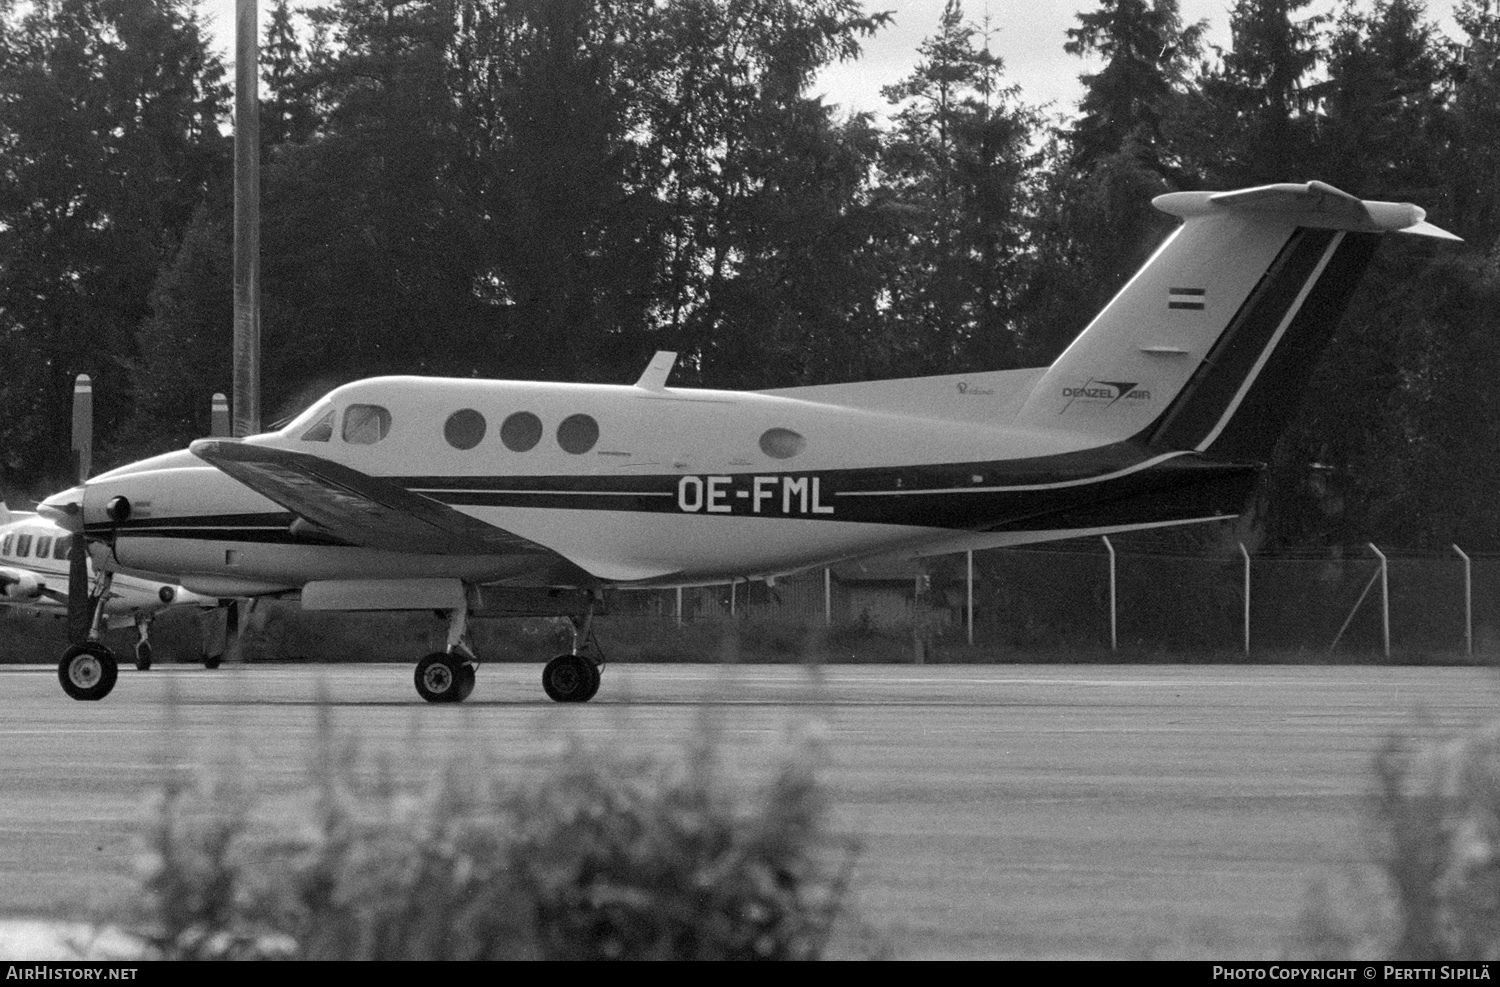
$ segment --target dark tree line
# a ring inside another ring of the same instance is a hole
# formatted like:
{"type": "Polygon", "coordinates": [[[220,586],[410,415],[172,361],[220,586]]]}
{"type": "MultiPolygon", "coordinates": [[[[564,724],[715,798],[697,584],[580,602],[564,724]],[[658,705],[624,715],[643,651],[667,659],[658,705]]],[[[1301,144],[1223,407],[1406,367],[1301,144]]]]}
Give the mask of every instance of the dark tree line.
{"type": "MultiPolygon", "coordinates": [[[[1418,0],[1374,0],[1313,17],[1305,0],[1237,0],[1225,50],[1205,46],[1205,25],[1183,23],[1175,0],[1099,0],[1058,45],[1099,65],[1070,118],[1030,104],[993,53],[991,32],[950,1],[906,78],[887,89],[887,126],[808,95],[820,68],[850,58],[888,19],[855,0],[405,0],[336,0],[296,11],[277,0],[262,45],[263,385],[269,417],[292,413],[334,384],[380,372],[629,382],[658,348],[682,353],[676,383],[764,387],[1043,364],[1058,354],[1173,226],[1148,203],[1159,192],[1318,178],[1365,197],[1414,201],[1467,241],[1457,248],[1389,237],[1272,467],[1254,518],[1274,545],[1392,544],[1500,549],[1500,398],[1489,384],[1499,372],[1500,18],[1494,0],[1464,0],[1454,40],[1437,31],[1418,0]]],[[[66,482],[67,401],[75,372],[96,376],[103,464],[177,446],[206,431],[210,393],[229,390],[231,318],[230,96],[190,0],[0,0],[0,490],[36,494],[66,482]]]]}

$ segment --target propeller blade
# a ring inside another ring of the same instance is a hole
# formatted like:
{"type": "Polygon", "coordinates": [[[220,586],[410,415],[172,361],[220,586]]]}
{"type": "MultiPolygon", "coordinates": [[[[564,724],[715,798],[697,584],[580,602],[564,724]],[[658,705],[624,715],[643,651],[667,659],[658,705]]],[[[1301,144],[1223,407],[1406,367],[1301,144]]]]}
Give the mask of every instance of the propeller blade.
{"type": "Polygon", "coordinates": [[[227,397],[221,393],[215,393],[212,398],[211,413],[211,424],[210,437],[231,437],[230,409],[227,397]]]}
{"type": "Polygon", "coordinates": [[[73,400],[71,449],[79,483],[86,481],[91,471],[93,406],[91,378],[86,374],[79,374],[75,381],[73,400]]]}
{"type": "Polygon", "coordinates": [[[90,581],[87,561],[88,557],[84,538],[81,532],[71,535],[68,554],[69,574],[67,609],[68,615],[67,620],[69,641],[73,644],[81,644],[87,641],[93,620],[95,604],[90,595],[90,581]]]}

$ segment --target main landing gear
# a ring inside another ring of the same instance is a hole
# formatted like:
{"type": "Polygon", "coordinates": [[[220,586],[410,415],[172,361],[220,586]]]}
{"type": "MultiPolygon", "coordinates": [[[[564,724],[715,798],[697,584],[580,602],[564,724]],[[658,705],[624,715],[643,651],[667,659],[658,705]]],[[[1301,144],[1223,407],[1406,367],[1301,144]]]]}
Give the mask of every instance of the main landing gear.
{"type": "MultiPolygon", "coordinates": [[[[464,606],[437,612],[449,620],[446,649],[426,655],[416,665],[414,679],[416,691],[425,701],[433,703],[457,703],[466,699],[474,688],[478,662],[467,633],[468,601],[464,606]]],[[[594,603],[589,602],[584,616],[573,618],[573,646],[570,652],[551,659],[543,669],[543,690],[553,701],[576,703],[591,700],[600,687],[604,657],[592,630],[594,603]]]]}
{"type": "Polygon", "coordinates": [[[75,700],[94,701],[102,699],[110,693],[117,681],[118,667],[114,654],[100,641],[103,618],[102,602],[107,598],[112,584],[113,573],[105,571],[99,574],[89,595],[89,603],[92,609],[87,641],[68,648],[63,654],[58,670],[61,685],[66,694],[75,700]]]}
{"type": "Polygon", "coordinates": [[[593,603],[582,617],[573,619],[573,647],[571,652],[551,659],[543,669],[543,689],[550,698],[558,702],[586,702],[593,698],[600,687],[604,662],[603,654],[592,631],[593,603]],[[590,648],[598,657],[597,661],[581,652],[590,648]]]}
{"type": "Polygon", "coordinates": [[[446,651],[430,653],[418,662],[415,671],[415,687],[421,697],[429,703],[455,703],[464,701],[473,690],[476,679],[477,659],[470,644],[467,629],[467,604],[446,612],[449,624],[446,651]]]}

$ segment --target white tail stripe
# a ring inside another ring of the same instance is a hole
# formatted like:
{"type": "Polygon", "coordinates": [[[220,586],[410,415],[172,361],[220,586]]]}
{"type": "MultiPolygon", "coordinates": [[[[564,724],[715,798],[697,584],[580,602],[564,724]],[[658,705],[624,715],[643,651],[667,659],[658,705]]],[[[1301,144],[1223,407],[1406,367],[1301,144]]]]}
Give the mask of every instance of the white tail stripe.
{"type": "Polygon", "coordinates": [[[569,495],[582,497],[597,496],[638,497],[676,497],[676,492],[641,491],[548,489],[499,489],[419,488],[410,488],[412,492],[428,496],[454,494],[477,495],[493,494],[514,495],[569,495]]]}
{"type": "Polygon", "coordinates": [[[1290,324],[1298,313],[1341,244],[1346,233],[1341,231],[1335,234],[1312,273],[1307,279],[1274,333],[1218,422],[1208,435],[1195,449],[1199,452],[1206,450],[1224,430],[1253,385],[1290,324]]]}

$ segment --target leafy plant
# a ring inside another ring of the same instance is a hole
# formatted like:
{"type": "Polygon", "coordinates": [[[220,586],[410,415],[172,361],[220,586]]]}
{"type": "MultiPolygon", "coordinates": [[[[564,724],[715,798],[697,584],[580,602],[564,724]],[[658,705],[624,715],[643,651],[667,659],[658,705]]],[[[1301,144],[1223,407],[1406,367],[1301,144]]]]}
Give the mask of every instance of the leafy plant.
{"type": "Polygon", "coordinates": [[[1320,889],[1304,914],[1296,952],[1321,959],[1376,956],[1409,961],[1500,959],[1500,726],[1500,722],[1468,736],[1415,752],[1392,740],[1376,758],[1372,807],[1379,880],[1359,882],[1349,903],[1340,909],[1327,889],[1320,889]]]}
{"type": "Polygon", "coordinates": [[[388,765],[364,763],[351,742],[335,737],[325,715],[320,732],[315,804],[300,822],[282,812],[269,828],[258,823],[256,795],[217,779],[170,785],[154,816],[144,877],[150,938],[163,958],[442,959],[566,958],[811,959],[820,957],[845,906],[855,846],[826,829],[825,805],[806,745],[792,751],[760,792],[726,780],[711,731],[702,730],[683,757],[634,760],[574,743],[543,782],[511,787],[478,764],[455,761],[434,772],[424,792],[402,785],[388,765]]]}

